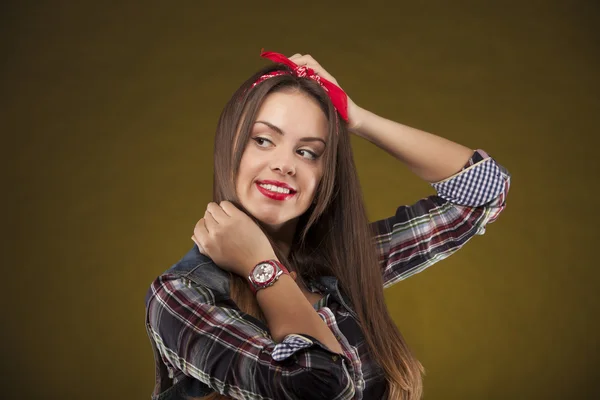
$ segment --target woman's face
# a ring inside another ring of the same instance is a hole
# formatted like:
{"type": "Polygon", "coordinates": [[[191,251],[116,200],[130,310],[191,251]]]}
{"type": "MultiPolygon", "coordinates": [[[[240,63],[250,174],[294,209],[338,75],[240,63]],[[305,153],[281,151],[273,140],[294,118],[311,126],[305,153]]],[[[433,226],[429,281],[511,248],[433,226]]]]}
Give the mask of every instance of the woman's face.
{"type": "Polygon", "coordinates": [[[236,191],[241,205],[257,219],[272,229],[277,230],[290,221],[295,222],[310,206],[323,173],[323,157],[327,140],[328,125],[326,117],[316,101],[300,91],[282,91],[268,95],[259,110],[246,147],[242,156],[236,183],[236,191]]]}

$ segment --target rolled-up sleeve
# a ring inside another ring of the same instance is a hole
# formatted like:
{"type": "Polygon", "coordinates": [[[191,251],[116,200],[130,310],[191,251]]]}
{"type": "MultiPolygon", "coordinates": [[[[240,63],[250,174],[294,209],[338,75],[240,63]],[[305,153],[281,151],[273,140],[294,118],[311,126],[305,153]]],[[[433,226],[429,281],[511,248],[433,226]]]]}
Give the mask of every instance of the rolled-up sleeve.
{"type": "Polygon", "coordinates": [[[385,288],[401,280],[420,272],[457,251],[474,236],[484,234],[488,224],[494,222],[506,206],[506,198],[510,185],[510,175],[506,169],[498,163],[483,150],[477,150],[461,171],[445,180],[431,184],[438,194],[425,198],[410,206],[400,206],[392,217],[372,223],[385,288]]]}
{"type": "Polygon", "coordinates": [[[260,321],[240,311],[229,299],[219,298],[209,289],[198,285],[178,275],[162,275],[153,282],[147,305],[147,318],[148,330],[164,363],[171,368],[202,382],[218,393],[236,399],[351,399],[354,395],[354,386],[347,367],[349,361],[346,357],[331,351],[315,339],[307,335],[295,334],[286,336],[280,344],[274,342],[260,321]]]}

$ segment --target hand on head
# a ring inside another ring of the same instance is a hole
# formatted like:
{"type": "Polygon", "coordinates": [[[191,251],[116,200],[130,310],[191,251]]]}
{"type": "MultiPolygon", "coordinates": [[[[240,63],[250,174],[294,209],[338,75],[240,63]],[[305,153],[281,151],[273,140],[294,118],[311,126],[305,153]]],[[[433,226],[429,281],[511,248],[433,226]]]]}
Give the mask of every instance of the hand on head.
{"type": "MultiPolygon", "coordinates": [[[[302,54],[297,53],[288,58],[299,66],[305,66],[312,69],[318,75],[333,83],[339,87],[341,87],[335,78],[327,71],[309,54],[302,55],[302,54]]],[[[352,131],[357,130],[361,124],[360,119],[361,119],[360,115],[362,111],[351,99],[348,95],[347,97],[348,105],[348,128],[352,131]]]]}

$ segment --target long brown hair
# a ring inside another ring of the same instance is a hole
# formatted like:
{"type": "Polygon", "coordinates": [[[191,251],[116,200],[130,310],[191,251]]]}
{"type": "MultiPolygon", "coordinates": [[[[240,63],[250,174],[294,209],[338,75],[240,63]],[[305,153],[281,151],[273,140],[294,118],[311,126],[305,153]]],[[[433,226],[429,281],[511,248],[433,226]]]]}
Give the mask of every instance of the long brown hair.
{"type": "MultiPolygon", "coordinates": [[[[220,117],[215,135],[213,199],[216,203],[227,199],[243,210],[235,191],[235,183],[242,155],[246,146],[258,111],[266,97],[273,92],[287,90],[300,90],[317,101],[329,121],[329,135],[324,157],[324,174],[318,187],[315,202],[299,219],[288,258],[284,257],[267,233],[281,262],[291,271],[296,271],[301,279],[315,278],[321,276],[333,276],[338,279],[339,287],[349,298],[373,358],[383,370],[387,379],[389,399],[414,400],[422,397],[422,366],[413,356],[387,310],[383,292],[382,270],[379,265],[371,231],[353,157],[347,125],[337,114],[325,91],[313,80],[286,74],[272,77],[252,88],[252,84],[263,74],[279,70],[289,70],[286,66],[275,64],[261,70],[247,80],[235,93],[225,107],[220,117]]],[[[244,278],[231,274],[230,283],[231,298],[242,311],[266,321],[244,278]]],[[[214,393],[204,399],[225,398],[214,393]]]]}

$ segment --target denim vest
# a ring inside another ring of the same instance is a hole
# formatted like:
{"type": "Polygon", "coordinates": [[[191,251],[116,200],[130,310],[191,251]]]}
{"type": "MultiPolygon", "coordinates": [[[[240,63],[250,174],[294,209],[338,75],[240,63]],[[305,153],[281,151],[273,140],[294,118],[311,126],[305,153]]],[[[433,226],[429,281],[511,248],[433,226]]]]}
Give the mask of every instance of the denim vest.
{"type": "MultiPolygon", "coordinates": [[[[201,397],[214,392],[209,386],[195,379],[185,375],[180,371],[174,371],[164,364],[150,333],[148,323],[148,316],[146,311],[146,326],[154,354],[155,364],[155,375],[156,379],[155,386],[152,396],[152,400],[186,400],[190,397],[201,397]]],[[[223,294],[228,296],[230,292],[229,283],[229,273],[223,270],[213,263],[211,259],[200,253],[196,245],[178,262],[168,269],[164,274],[174,274],[191,281],[195,284],[207,287],[215,293],[223,294]]],[[[307,283],[310,289],[316,288],[322,293],[331,297],[341,305],[356,319],[357,315],[351,307],[348,297],[339,290],[337,278],[330,276],[324,276],[307,283]]],[[[151,293],[150,289],[145,299],[147,306],[151,293]]]]}

